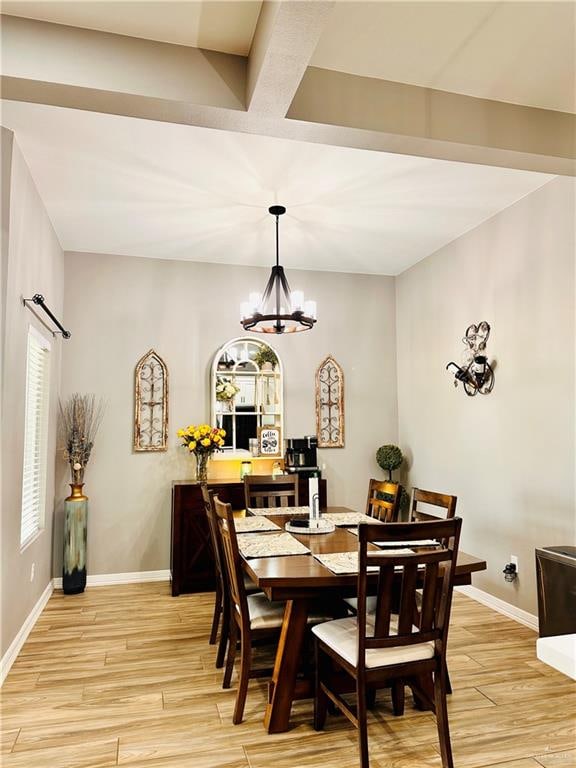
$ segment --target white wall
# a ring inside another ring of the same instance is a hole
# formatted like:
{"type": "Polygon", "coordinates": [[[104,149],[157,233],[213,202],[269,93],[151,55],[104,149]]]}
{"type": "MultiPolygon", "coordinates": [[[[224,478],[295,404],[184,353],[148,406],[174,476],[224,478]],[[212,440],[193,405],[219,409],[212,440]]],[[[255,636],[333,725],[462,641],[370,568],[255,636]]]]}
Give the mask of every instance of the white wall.
{"type": "Polygon", "coordinates": [[[574,283],[574,180],[559,177],[402,274],[396,281],[397,316],[399,435],[401,448],[411,457],[409,481],[412,486],[456,494],[463,522],[462,549],[487,559],[488,571],[474,576],[474,585],[531,613],[536,613],[534,547],[575,543],[575,464],[574,441],[575,414],[574,283]],[[493,327],[486,351],[496,362],[494,391],[488,396],[467,397],[461,387],[454,389],[452,376],[443,369],[450,360],[461,361],[462,337],[469,324],[486,320],[493,327]],[[516,584],[505,584],[501,571],[513,553],[520,557],[520,576],[516,584]]]}
{"type": "Polygon", "coordinates": [[[64,276],[63,253],[16,141],[8,131],[2,128],[3,166],[3,193],[9,192],[9,199],[3,198],[2,277],[2,418],[1,563],[2,583],[1,606],[1,651],[3,655],[14,639],[28,615],[51,580],[54,495],[54,469],[53,458],[56,449],[57,401],[59,390],[61,338],[52,339],[52,363],[50,375],[49,464],[46,492],[45,527],[41,534],[21,552],[20,545],[26,357],[28,328],[31,323],[49,338],[49,333],[22,304],[21,299],[41,292],[56,316],[63,317],[63,286],[64,276]],[[35,578],[30,581],[31,565],[35,563],[35,578]]]}
{"type": "MultiPolygon", "coordinates": [[[[94,392],[107,398],[107,411],[87,470],[85,490],[90,498],[88,572],[94,574],[164,569],[169,567],[171,481],[193,477],[193,461],[178,445],[175,433],[180,426],[210,418],[209,373],[213,355],[225,341],[243,334],[239,321],[239,303],[252,290],[262,289],[269,275],[269,270],[94,254],[66,253],[65,315],[74,336],[65,346],[63,361],[63,392],[94,392]],[[153,346],[169,367],[169,451],[161,454],[133,454],[132,443],[134,366],[139,358],[153,346]]],[[[285,366],[285,436],[315,434],[314,377],[316,366],[331,352],[344,368],[346,401],[346,448],[321,451],[320,461],[325,463],[329,502],[363,507],[369,476],[379,471],[373,456],[379,444],[397,441],[396,371],[394,283],[392,278],[342,274],[291,271],[290,284],[318,300],[319,322],[312,332],[271,339],[285,366]]],[[[60,462],[60,498],[66,496],[67,468],[60,462]]],[[[61,546],[54,551],[54,574],[61,575],[61,546]]],[[[54,541],[60,542],[60,524],[54,541]]]]}

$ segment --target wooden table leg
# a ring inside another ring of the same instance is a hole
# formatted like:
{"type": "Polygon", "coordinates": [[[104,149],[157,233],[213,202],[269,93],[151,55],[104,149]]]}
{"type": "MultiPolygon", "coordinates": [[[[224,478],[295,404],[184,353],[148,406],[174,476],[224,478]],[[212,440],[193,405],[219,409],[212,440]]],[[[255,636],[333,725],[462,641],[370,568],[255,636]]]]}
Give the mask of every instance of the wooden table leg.
{"type": "Polygon", "coordinates": [[[265,727],[269,733],[278,733],[288,730],[292,703],[294,698],[295,686],[308,615],[308,601],[304,599],[286,601],[283,623],[276,656],[272,680],[269,686],[269,699],[266,710],[264,722],[265,727]]]}

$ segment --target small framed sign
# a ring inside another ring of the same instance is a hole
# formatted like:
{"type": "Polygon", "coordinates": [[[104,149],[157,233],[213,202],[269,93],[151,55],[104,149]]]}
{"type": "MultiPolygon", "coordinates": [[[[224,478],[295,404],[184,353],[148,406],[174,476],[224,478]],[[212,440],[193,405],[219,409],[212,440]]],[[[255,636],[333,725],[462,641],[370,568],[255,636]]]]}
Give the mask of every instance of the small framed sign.
{"type": "Polygon", "coordinates": [[[258,438],[259,452],[260,456],[274,457],[278,457],[282,456],[282,443],[281,428],[276,426],[272,427],[258,427],[258,438]]]}

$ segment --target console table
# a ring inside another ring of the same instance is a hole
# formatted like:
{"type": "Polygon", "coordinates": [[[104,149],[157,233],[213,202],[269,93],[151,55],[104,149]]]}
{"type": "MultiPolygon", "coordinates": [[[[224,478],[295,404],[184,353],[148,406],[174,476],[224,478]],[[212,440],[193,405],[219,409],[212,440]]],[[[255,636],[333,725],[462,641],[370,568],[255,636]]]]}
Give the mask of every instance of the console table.
{"type": "MultiPolygon", "coordinates": [[[[208,523],[204,508],[200,484],[194,481],[175,481],[172,485],[171,538],[171,574],[172,596],[184,593],[211,591],[215,590],[215,577],[214,558],[210,538],[208,523]]],[[[244,485],[241,480],[208,480],[208,488],[218,495],[221,500],[231,504],[234,510],[244,510],[244,485]]],[[[299,479],[299,504],[308,505],[308,479],[299,479]]],[[[326,479],[320,479],[319,485],[321,509],[327,506],[326,479]]]]}

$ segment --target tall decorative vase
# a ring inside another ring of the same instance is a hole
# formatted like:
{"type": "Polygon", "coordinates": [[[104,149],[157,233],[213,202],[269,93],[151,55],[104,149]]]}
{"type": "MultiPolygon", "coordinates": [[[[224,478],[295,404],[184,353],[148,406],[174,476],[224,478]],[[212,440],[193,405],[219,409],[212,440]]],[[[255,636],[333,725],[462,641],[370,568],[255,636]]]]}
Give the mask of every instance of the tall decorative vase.
{"type": "Polygon", "coordinates": [[[196,476],[197,481],[201,483],[207,483],[207,477],[209,454],[207,453],[196,453],[196,459],[197,463],[196,476]]]}
{"type": "Polygon", "coordinates": [[[64,540],[63,575],[63,594],[77,594],[84,591],[86,584],[87,521],[88,507],[88,497],[83,494],[83,483],[69,485],[72,490],[70,496],[65,499],[64,540]]]}

